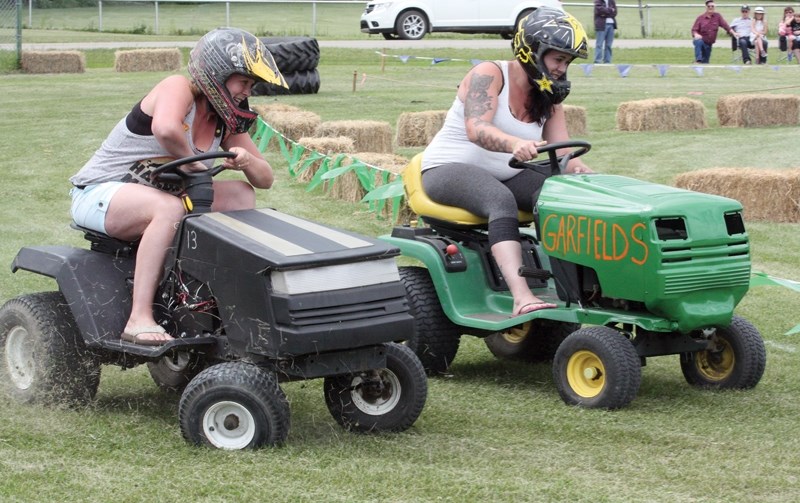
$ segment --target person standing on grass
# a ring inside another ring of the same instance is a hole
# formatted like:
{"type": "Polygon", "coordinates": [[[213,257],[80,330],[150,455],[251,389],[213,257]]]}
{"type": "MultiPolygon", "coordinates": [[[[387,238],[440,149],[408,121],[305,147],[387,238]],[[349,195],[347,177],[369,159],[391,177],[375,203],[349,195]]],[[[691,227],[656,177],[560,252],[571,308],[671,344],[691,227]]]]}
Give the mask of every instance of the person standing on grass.
{"type": "Polygon", "coordinates": [[[594,64],[604,63],[609,64],[612,62],[612,47],[615,31],[617,28],[616,21],[617,9],[615,0],[594,0],[594,25],[596,33],[596,42],[594,64]]]}
{"type": "MultiPolygon", "coordinates": [[[[191,51],[188,64],[189,79],[182,75],[171,75],[159,82],[114,128],[91,159],[69,180],[73,183],[71,213],[77,225],[126,241],[139,241],[135,259],[131,312],[121,337],[124,342],[145,345],[163,345],[173,338],[155,321],[153,303],[168,251],[179,223],[186,213],[179,185],[150,179],[153,170],[168,161],[223,149],[237,155],[222,162],[225,168],[241,172],[247,180],[214,181],[213,211],[249,209],[255,206],[255,188],[268,189],[273,183],[273,170],[252,141],[248,131],[258,115],[248,107],[248,98],[255,82],[266,82],[285,87],[286,83],[269,52],[260,40],[251,34],[235,28],[221,28],[207,33],[191,51]]],[[[190,172],[211,169],[214,160],[187,164],[182,168],[190,172]]]]}
{"type": "MultiPolygon", "coordinates": [[[[522,264],[522,251],[519,239],[518,210],[531,212],[546,176],[535,171],[508,167],[509,160],[529,161],[538,155],[537,148],[549,143],[569,140],[562,103],[571,91],[566,69],[575,58],[588,58],[587,39],[584,28],[575,17],[558,9],[542,7],[520,20],[512,45],[515,59],[510,61],[485,61],[474,66],[462,80],[443,126],[424,151],[422,162],[422,185],[427,194],[434,202],[462,208],[488,220],[488,236],[491,252],[513,296],[512,317],[556,306],[535,296],[518,272],[522,264]]],[[[571,159],[567,171],[571,173],[592,173],[580,159],[571,159]]],[[[564,149],[558,154],[565,155],[570,150],[564,149]]]]}
{"type": "Polygon", "coordinates": [[[692,32],[695,55],[695,63],[700,63],[705,64],[709,63],[713,45],[716,41],[719,28],[724,29],[731,37],[735,36],[734,32],[721,15],[715,11],[716,6],[713,0],[705,0],[706,11],[697,18],[692,27],[692,32]]]}

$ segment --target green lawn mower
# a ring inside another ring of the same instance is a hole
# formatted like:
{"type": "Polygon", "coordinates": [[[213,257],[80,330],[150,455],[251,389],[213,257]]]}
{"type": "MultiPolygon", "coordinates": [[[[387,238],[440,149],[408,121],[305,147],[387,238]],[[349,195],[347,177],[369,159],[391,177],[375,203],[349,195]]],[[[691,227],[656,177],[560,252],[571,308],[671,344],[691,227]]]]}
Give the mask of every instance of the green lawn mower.
{"type": "Polygon", "coordinates": [[[436,204],[423,193],[420,168],[421,154],[413,159],[402,175],[409,205],[426,226],[399,226],[381,239],[399,248],[403,256],[415,259],[425,267],[407,266],[399,268],[416,326],[410,344],[430,375],[446,372],[456,355],[462,334],[480,336],[497,357],[535,362],[552,360],[554,382],[565,403],[591,408],[617,409],[628,405],[638,394],[642,367],[650,356],[679,355],[682,372],[689,384],[702,388],[739,389],[753,388],[763,375],[767,355],[758,329],[733,312],[749,288],[751,269],[749,241],[742,217],[742,205],[734,200],[608,174],[562,174],[569,160],[587,152],[591,145],[580,140],[550,144],[540,150],[549,157],[515,166],[549,172],[533,214],[526,214],[518,235],[524,252],[521,273],[536,296],[559,306],[512,317],[512,298],[491,254],[484,220],[462,209],[436,204]],[[560,156],[555,151],[567,148],[570,153],[560,156]]]}

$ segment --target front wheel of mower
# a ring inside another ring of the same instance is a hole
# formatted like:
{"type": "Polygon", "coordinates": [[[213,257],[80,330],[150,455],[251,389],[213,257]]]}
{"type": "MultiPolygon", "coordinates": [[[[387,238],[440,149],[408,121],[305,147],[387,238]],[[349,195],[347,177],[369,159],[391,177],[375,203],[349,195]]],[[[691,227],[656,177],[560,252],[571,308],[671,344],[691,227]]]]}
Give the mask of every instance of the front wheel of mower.
{"type": "Polygon", "coordinates": [[[508,329],[503,332],[497,332],[485,338],[485,343],[488,348],[497,358],[523,361],[533,363],[549,361],[553,359],[558,347],[567,336],[580,328],[579,324],[537,319],[508,329]]]}
{"type": "Polygon", "coordinates": [[[386,368],[339,376],[326,377],[324,381],[325,402],[333,418],[347,430],[361,433],[386,431],[399,432],[408,429],[418,418],[425,404],[427,396],[427,379],[423,366],[412,350],[402,344],[390,343],[385,345],[386,368]]]}
{"type": "Polygon", "coordinates": [[[434,284],[427,269],[419,267],[399,267],[400,278],[405,288],[410,313],[414,319],[414,332],[406,344],[417,354],[425,370],[433,374],[440,374],[445,373],[456,356],[460,343],[460,329],[443,312],[434,284]]]}
{"type": "Polygon", "coordinates": [[[730,325],[724,328],[718,328],[711,338],[712,348],[702,351],[682,354],[680,361],[683,374],[688,383],[696,387],[718,389],[748,389],[756,386],[764,373],[766,362],[766,352],[762,337],[756,328],[742,317],[734,316],[730,325]]]}
{"type": "Polygon", "coordinates": [[[0,372],[3,384],[12,398],[25,403],[83,405],[91,401],[97,392],[100,379],[100,366],[96,357],[85,346],[84,341],[66,301],[60,292],[47,292],[21,296],[8,301],[0,310],[0,372]]]}
{"type": "Polygon", "coordinates": [[[185,389],[179,403],[179,418],[182,434],[187,441],[197,445],[204,445],[227,450],[237,450],[282,444],[288,436],[289,426],[289,405],[275,375],[254,365],[242,362],[226,362],[209,367],[198,374],[185,389]]]}
{"type": "Polygon", "coordinates": [[[595,326],[582,328],[569,335],[559,347],[554,358],[553,369],[554,380],[562,400],[569,405],[577,405],[589,408],[617,409],[627,406],[637,395],[641,379],[641,361],[631,341],[616,330],[608,327],[595,326]]]}

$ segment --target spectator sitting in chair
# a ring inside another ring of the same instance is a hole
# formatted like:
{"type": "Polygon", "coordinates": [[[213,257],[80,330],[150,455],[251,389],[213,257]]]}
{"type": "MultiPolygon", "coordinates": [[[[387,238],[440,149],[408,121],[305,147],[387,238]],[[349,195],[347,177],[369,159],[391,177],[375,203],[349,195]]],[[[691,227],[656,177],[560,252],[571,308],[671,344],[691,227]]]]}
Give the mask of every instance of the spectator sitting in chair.
{"type": "Polygon", "coordinates": [[[722,27],[730,36],[734,37],[734,32],[720,14],[715,11],[715,4],[713,0],[705,0],[706,11],[697,18],[692,27],[692,32],[696,63],[708,63],[709,61],[713,45],[716,41],[718,30],[722,27]]]}
{"type": "Polygon", "coordinates": [[[791,39],[791,49],[796,60],[800,63],[800,12],[795,12],[793,15],[793,19],[790,24],[789,27],[791,39]]]}
{"type": "Polygon", "coordinates": [[[748,5],[741,5],[741,16],[734,19],[730,25],[734,33],[734,39],[736,40],[738,48],[741,50],[743,64],[747,65],[751,64],[750,54],[749,50],[751,46],[751,38],[752,20],[749,16],[750,9],[748,5]]]}
{"type": "Polygon", "coordinates": [[[781,52],[786,51],[788,60],[791,61],[792,57],[792,45],[795,38],[791,31],[790,25],[794,17],[794,8],[788,5],[783,12],[783,16],[778,26],[779,42],[781,52]]]}
{"type": "Polygon", "coordinates": [[[765,9],[759,6],[754,9],[754,17],[752,21],[751,40],[751,44],[756,50],[757,64],[766,64],[767,60],[768,39],[767,41],[768,27],[765,15],[765,9]]]}

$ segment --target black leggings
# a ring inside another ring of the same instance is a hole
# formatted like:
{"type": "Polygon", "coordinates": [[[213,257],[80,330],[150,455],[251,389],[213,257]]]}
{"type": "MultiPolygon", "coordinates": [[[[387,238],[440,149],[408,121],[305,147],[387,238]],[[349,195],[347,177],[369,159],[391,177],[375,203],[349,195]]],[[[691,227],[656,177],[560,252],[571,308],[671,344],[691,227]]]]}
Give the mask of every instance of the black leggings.
{"type": "Polygon", "coordinates": [[[525,168],[509,180],[501,181],[482,168],[470,164],[452,163],[425,170],[422,179],[423,187],[426,193],[432,200],[441,204],[463,208],[478,216],[489,219],[488,232],[491,245],[504,241],[518,240],[518,210],[531,212],[535,204],[546,176],[525,168]]]}

